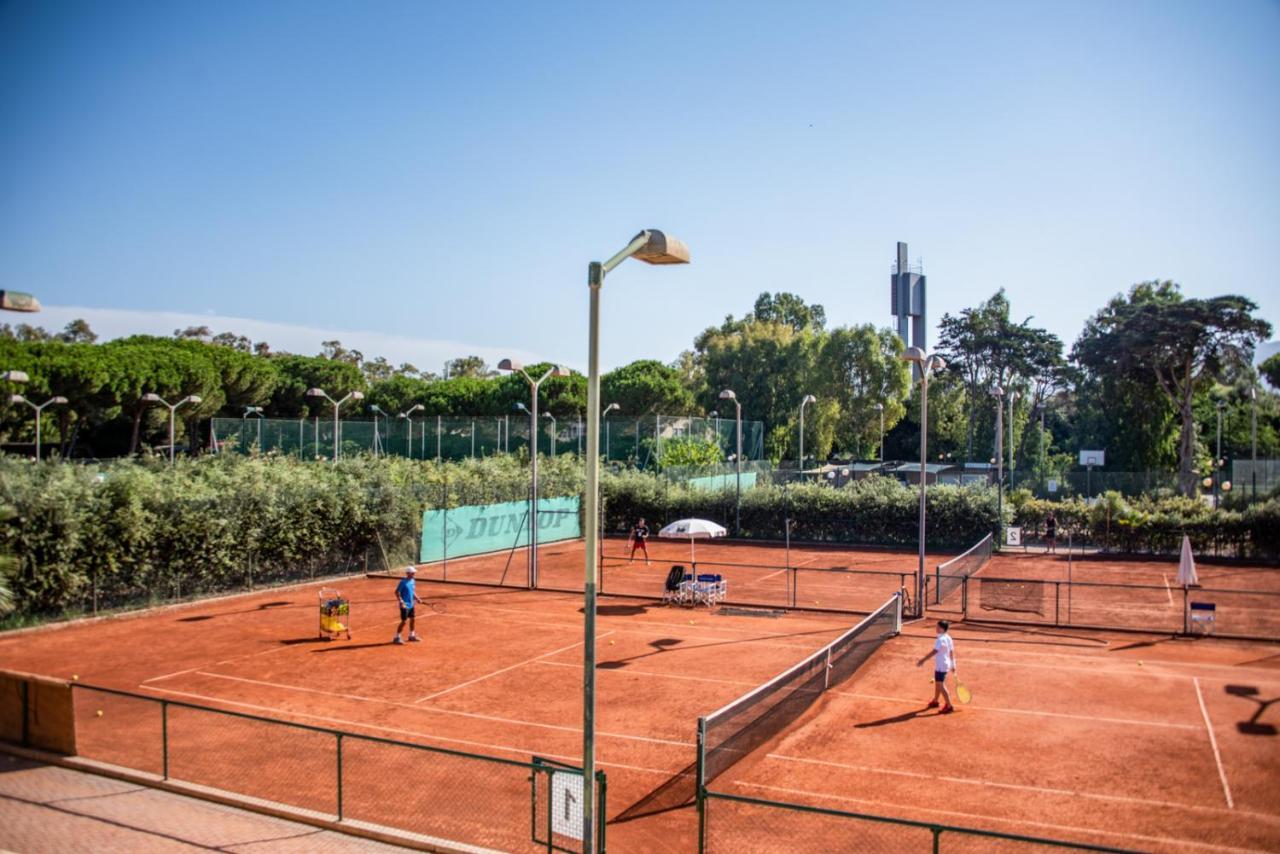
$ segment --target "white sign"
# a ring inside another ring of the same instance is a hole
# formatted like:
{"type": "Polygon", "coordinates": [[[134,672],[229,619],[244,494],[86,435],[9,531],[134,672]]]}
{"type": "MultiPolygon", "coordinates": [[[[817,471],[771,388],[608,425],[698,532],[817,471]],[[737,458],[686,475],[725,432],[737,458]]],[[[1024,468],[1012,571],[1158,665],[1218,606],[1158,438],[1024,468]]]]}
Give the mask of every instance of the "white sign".
{"type": "Polygon", "coordinates": [[[1105,466],[1105,450],[1083,450],[1079,452],[1079,465],[1084,466],[1105,466]]]}
{"type": "Polygon", "coordinates": [[[1059,490],[1059,481],[1056,479],[1049,479],[1047,482],[1047,489],[1049,493],[1057,493],[1059,490]]]}
{"type": "Polygon", "coordinates": [[[1011,526],[1006,529],[1006,545],[1011,546],[1021,546],[1021,527],[1011,526]]]}
{"type": "Polygon", "coordinates": [[[567,773],[552,773],[551,779],[552,821],[552,832],[578,840],[583,840],[582,820],[583,780],[582,775],[567,773]]]}

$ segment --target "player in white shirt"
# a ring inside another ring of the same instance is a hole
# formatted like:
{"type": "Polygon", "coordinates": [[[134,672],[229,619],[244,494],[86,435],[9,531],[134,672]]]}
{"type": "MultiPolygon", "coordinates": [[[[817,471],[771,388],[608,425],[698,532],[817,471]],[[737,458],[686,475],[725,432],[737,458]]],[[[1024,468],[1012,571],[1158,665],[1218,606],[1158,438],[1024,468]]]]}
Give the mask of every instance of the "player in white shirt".
{"type": "Polygon", "coordinates": [[[937,635],[932,650],[917,661],[917,667],[921,666],[931,655],[935,658],[934,677],[935,692],[932,700],[927,704],[927,708],[935,708],[939,706],[939,697],[943,697],[944,703],[939,714],[947,714],[953,712],[953,706],[949,692],[946,686],[946,676],[955,669],[955,661],[954,644],[948,632],[950,623],[944,619],[937,623],[937,635]]]}

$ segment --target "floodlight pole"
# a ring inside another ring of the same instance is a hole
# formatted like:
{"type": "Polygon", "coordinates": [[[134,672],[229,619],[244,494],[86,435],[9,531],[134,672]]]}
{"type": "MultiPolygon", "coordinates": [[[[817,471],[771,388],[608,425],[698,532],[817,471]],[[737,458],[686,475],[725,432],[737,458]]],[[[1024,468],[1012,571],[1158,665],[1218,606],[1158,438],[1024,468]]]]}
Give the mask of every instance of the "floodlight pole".
{"type": "Polygon", "coordinates": [[[802,400],[799,411],[799,441],[798,472],[804,471],[804,409],[806,404],[816,402],[816,398],[811,394],[807,394],[802,400]]]}
{"type": "Polygon", "coordinates": [[[262,448],[261,437],[261,431],[262,421],[264,417],[261,406],[246,406],[245,411],[242,416],[242,423],[250,415],[256,415],[257,419],[257,445],[260,453],[262,448]]]}
{"type": "Polygon", "coordinates": [[[1003,514],[1002,509],[1003,487],[1003,401],[1004,389],[997,385],[991,388],[990,393],[997,399],[996,413],[995,454],[997,469],[997,501],[998,515],[995,548],[999,549],[1003,539],[1003,514]]]}
{"type": "Polygon", "coordinates": [[[742,450],[742,410],[741,405],[734,391],[730,389],[720,391],[719,399],[733,400],[736,408],[736,450],[735,459],[736,481],[735,512],[735,537],[740,535],[741,472],[742,450]]]}
{"type": "MultiPolygon", "coordinates": [[[[531,589],[537,587],[538,577],[537,553],[538,481],[538,395],[541,384],[550,376],[567,376],[569,372],[561,366],[553,365],[536,381],[532,379],[519,362],[511,359],[503,359],[498,366],[499,370],[518,372],[525,378],[530,387],[531,393],[530,427],[531,498],[529,516],[529,542],[528,575],[527,584],[531,589]]],[[[524,408],[522,404],[517,404],[519,408],[524,408]]]]}
{"type": "Polygon", "coordinates": [[[335,400],[323,390],[318,388],[310,388],[306,394],[311,397],[322,397],[330,402],[333,406],[334,437],[333,452],[333,461],[335,465],[339,458],[339,434],[340,430],[339,411],[342,404],[349,400],[361,400],[365,397],[361,391],[351,391],[339,400],[335,400]]]}
{"type": "Polygon", "coordinates": [[[189,395],[174,404],[169,404],[158,395],[153,393],[143,395],[142,400],[149,403],[159,403],[167,407],[169,411],[169,427],[168,431],[169,447],[169,460],[172,467],[175,461],[175,414],[177,409],[189,402],[198,404],[202,402],[202,397],[195,395],[189,395]]]}
{"type": "Polygon", "coordinates": [[[409,408],[407,411],[399,413],[397,417],[405,419],[407,423],[407,454],[409,459],[412,459],[412,435],[413,431],[412,422],[412,413],[423,410],[425,407],[419,403],[409,408]]]}
{"type": "Polygon", "coordinates": [[[1257,408],[1257,389],[1256,383],[1250,388],[1251,408],[1251,472],[1252,482],[1250,504],[1256,502],[1257,460],[1256,446],[1257,408]]]}
{"type": "Polygon", "coordinates": [[[621,407],[615,402],[608,405],[601,413],[601,417],[605,427],[605,446],[604,459],[607,463],[610,458],[610,453],[609,449],[610,445],[610,441],[609,425],[607,419],[608,413],[612,411],[620,411],[621,407]]]}
{"type": "Polygon", "coordinates": [[[13,394],[9,400],[13,403],[23,403],[35,410],[35,448],[37,461],[42,460],[42,443],[41,424],[43,411],[47,406],[65,404],[69,401],[64,396],[55,396],[38,405],[19,394],[13,394]]]}
{"type": "Polygon", "coordinates": [[[1222,453],[1222,428],[1223,412],[1226,405],[1225,401],[1219,399],[1216,403],[1217,415],[1217,435],[1216,452],[1214,460],[1213,496],[1215,511],[1219,506],[1219,486],[1221,479],[1221,469],[1223,464],[1222,453]]]}
{"type": "Polygon", "coordinates": [[[600,420],[599,337],[600,293],[607,274],[632,255],[649,263],[689,263],[688,249],[681,243],[653,229],[641,232],[621,251],[604,263],[591,262],[588,269],[589,321],[587,396],[586,507],[584,514],[585,556],[584,561],[583,794],[582,808],[583,854],[592,854],[596,847],[596,822],[605,820],[603,816],[596,817],[595,758],[595,631],[599,538],[599,432],[600,420]]]}
{"type": "Polygon", "coordinates": [[[916,585],[916,601],[918,614],[923,617],[925,604],[926,515],[927,471],[928,392],[928,381],[931,372],[945,368],[945,361],[936,354],[926,355],[922,349],[917,347],[909,347],[900,355],[901,359],[912,363],[919,367],[921,390],[921,422],[918,525],[918,565],[916,585]]]}
{"type": "Polygon", "coordinates": [[[1014,427],[1014,402],[1021,395],[1015,390],[1010,390],[1008,396],[1008,470],[1010,474],[1010,487],[1013,488],[1014,484],[1015,457],[1014,448],[1015,444],[1014,427]]]}
{"type": "Polygon", "coordinates": [[[549,411],[542,414],[552,422],[552,431],[550,445],[551,452],[550,456],[553,461],[556,454],[556,444],[558,436],[558,431],[556,419],[554,417],[549,411]]]}
{"type": "Polygon", "coordinates": [[[884,407],[883,403],[877,403],[875,407],[879,414],[880,430],[880,447],[879,460],[883,467],[884,459],[884,407]]]}

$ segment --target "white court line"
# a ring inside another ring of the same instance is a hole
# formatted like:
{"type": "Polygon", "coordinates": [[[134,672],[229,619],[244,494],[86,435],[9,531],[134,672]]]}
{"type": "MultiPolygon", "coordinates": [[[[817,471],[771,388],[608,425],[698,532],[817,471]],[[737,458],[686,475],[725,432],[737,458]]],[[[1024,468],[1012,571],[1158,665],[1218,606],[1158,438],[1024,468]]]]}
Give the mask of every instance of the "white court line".
{"type": "MultiPolygon", "coordinates": [[[[1041,670],[1045,669],[1087,673],[1097,675],[1115,676],[1127,679],[1137,676],[1145,676],[1151,678],[1178,679],[1187,679],[1184,675],[1155,672],[1149,669],[1135,667],[1131,670],[1106,667],[1077,667],[1044,663],[1007,661],[977,658],[966,656],[966,662],[993,665],[997,667],[1020,667],[1041,670]]],[[[900,658],[914,659],[914,655],[904,650],[900,652],[892,649],[888,654],[900,658]]]]}
{"type": "Polygon", "coordinates": [[[1193,680],[1198,700],[1216,763],[1226,802],[1229,808],[1234,809],[1234,805],[1214,732],[1207,711],[1199,684],[1198,677],[1193,680]]]}
{"type": "MultiPolygon", "coordinates": [[[[581,756],[548,753],[538,749],[486,743],[453,738],[422,732],[293,711],[288,711],[290,716],[322,721],[347,727],[356,727],[470,746],[489,750],[528,755],[581,763],[581,756]]],[[[225,699],[213,696],[160,687],[140,685],[143,689],[249,709],[280,714],[281,709],[225,699]]],[[[674,773],[669,769],[656,769],[619,763],[597,761],[597,765],[620,768],[633,771],[658,774],[670,777],[674,773]]],[[[272,720],[280,725],[288,724],[286,720],[278,718],[272,720]]]]}
{"type": "Polygon", "coordinates": [[[1170,606],[1174,606],[1174,603],[1168,579],[1167,574],[1162,573],[1162,577],[1170,606]]]}
{"type": "MultiPolygon", "coordinates": [[[[421,703],[444,695],[534,662],[569,650],[581,645],[585,642],[579,641],[573,644],[534,657],[451,687],[431,694],[414,701],[416,703],[421,703]]],[[[615,632],[610,631],[599,635],[595,639],[597,643],[615,632]]]]}
{"type": "MultiPolygon", "coordinates": [[[[849,764],[769,753],[768,758],[791,762],[838,768],[863,773],[867,772],[916,778],[925,778],[951,783],[1034,792],[1044,794],[1061,795],[1154,806],[1182,810],[1196,810],[1228,814],[1236,814],[1223,808],[1120,795],[1112,795],[1057,788],[1005,783],[969,778],[894,770],[876,767],[849,764]]],[[[1266,814],[1258,814],[1270,818],[1275,818],[1266,814]]]]}
{"type": "MultiPolygon", "coordinates": [[[[1201,848],[1210,850],[1243,854],[1256,854],[1256,849],[1246,849],[1202,843],[1182,838],[1160,837],[1111,831],[1068,825],[1064,825],[1020,819],[1011,819],[998,816],[924,807],[914,807],[922,812],[944,815],[958,816],[967,819],[1000,822],[1017,826],[1028,826],[1068,832],[1072,834],[1089,834],[1137,840],[1154,843],[1201,848]]],[[[873,805],[900,811],[903,806],[900,801],[883,801],[832,795],[806,790],[780,787],[763,784],[735,781],[735,785],[838,801],[873,805]]]]}
{"type": "MultiPolygon", "coordinates": [[[[417,711],[546,729],[576,733],[581,733],[581,728],[543,723],[420,705],[298,686],[201,671],[197,671],[197,675],[292,691],[310,693],[368,703],[412,709],[417,711]]],[[[597,730],[597,736],[683,747],[694,746],[693,741],[680,741],[597,730]]],[[[538,662],[546,665],[553,662],[538,662]]]]}
{"type": "MultiPolygon", "coordinates": [[[[1154,727],[1189,730],[1198,730],[1200,725],[1135,719],[1129,719],[1055,712],[987,706],[968,706],[968,711],[974,711],[1056,718],[1137,726],[1147,728],[1154,727]]],[[[757,687],[761,683],[742,680],[732,680],[628,669],[625,673],[632,675],[750,687],[757,687]]],[[[825,694],[860,699],[868,699],[914,705],[920,705],[920,700],[916,698],[895,697],[837,690],[827,690],[825,694]]],[[[582,669],[582,663],[539,661],[542,665],[582,669]]]]}

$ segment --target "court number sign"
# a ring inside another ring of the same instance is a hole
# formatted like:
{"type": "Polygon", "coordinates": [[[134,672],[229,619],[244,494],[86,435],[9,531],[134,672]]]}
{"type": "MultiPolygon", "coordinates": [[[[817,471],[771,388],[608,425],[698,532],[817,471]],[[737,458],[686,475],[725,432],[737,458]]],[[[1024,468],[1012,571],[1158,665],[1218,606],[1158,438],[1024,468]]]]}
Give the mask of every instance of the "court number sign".
{"type": "Polygon", "coordinates": [[[583,779],[581,775],[566,773],[554,773],[551,780],[552,833],[579,840],[583,839],[582,821],[583,779]]]}
{"type": "Polygon", "coordinates": [[[1011,546],[1022,546],[1022,531],[1021,527],[1010,526],[1006,528],[1006,545],[1011,546]]]}

